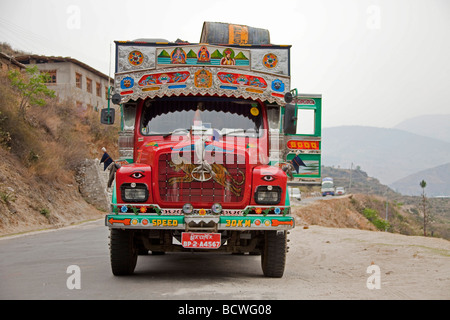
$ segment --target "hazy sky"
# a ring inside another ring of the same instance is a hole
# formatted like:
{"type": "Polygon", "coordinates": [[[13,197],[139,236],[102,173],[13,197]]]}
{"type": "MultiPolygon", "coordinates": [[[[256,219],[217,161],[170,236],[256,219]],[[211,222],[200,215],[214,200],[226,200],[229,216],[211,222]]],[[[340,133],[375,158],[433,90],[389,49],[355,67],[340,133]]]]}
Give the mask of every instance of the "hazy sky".
{"type": "Polygon", "coordinates": [[[114,53],[113,40],[131,40],[139,38],[163,38],[173,42],[178,38],[194,43],[199,42],[204,21],[236,23],[269,30],[272,44],[291,44],[291,87],[305,93],[321,93],[323,97],[323,127],[346,125],[361,125],[381,127],[392,127],[405,119],[424,114],[450,114],[450,0],[329,0],[289,1],[285,0],[231,1],[178,1],[173,0],[157,1],[140,1],[22,0],[0,0],[0,42],[8,42],[13,48],[45,55],[70,56],[88,64],[104,73],[109,74],[110,52],[114,53]]]}

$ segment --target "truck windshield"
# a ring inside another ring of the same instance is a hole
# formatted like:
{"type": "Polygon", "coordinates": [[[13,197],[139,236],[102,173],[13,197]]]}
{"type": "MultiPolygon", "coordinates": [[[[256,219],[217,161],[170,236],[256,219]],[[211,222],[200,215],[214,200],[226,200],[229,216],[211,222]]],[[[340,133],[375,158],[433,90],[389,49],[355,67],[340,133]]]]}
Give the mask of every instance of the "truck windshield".
{"type": "Polygon", "coordinates": [[[261,129],[263,128],[262,113],[259,105],[255,102],[242,100],[208,101],[201,101],[176,99],[174,100],[147,100],[144,104],[142,111],[140,131],[144,135],[156,135],[185,134],[189,131],[200,133],[254,137],[259,137],[261,129]]]}

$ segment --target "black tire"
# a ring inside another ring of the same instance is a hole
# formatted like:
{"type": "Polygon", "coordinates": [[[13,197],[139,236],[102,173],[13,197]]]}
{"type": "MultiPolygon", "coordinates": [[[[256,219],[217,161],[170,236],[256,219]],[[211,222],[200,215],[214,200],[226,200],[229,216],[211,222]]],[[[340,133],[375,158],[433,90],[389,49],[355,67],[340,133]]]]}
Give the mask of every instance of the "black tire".
{"type": "Polygon", "coordinates": [[[286,259],[287,245],[287,235],[285,231],[281,233],[277,233],[277,231],[266,231],[265,236],[264,247],[262,252],[261,261],[262,269],[265,276],[268,277],[281,278],[284,273],[286,259]]]}
{"type": "Polygon", "coordinates": [[[132,230],[110,229],[110,254],[112,273],[117,276],[124,275],[129,275],[133,273],[137,262],[138,250],[135,244],[134,239],[134,234],[132,230]]]}

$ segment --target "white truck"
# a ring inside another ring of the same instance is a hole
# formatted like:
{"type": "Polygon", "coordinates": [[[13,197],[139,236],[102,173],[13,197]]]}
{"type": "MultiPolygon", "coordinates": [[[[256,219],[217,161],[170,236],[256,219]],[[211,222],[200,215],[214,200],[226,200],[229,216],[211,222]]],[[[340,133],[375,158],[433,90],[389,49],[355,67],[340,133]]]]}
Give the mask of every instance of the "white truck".
{"type": "Polygon", "coordinates": [[[334,196],[335,194],[335,189],[333,179],[330,177],[326,177],[322,179],[322,183],[321,190],[322,196],[330,195],[334,196]]]}

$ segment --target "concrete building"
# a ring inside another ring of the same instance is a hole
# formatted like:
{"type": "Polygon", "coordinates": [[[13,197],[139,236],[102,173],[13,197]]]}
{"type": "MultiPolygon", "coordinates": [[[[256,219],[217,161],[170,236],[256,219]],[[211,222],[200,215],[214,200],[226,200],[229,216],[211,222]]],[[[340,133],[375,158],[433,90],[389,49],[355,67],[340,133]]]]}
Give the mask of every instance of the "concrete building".
{"type": "Polygon", "coordinates": [[[108,86],[112,84],[112,79],[95,69],[75,59],[68,57],[60,57],[36,55],[24,55],[20,56],[16,56],[15,60],[25,65],[36,65],[41,72],[47,72],[50,76],[50,80],[47,84],[48,88],[54,90],[59,99],[68,103],[72,103],[82,110],[90,109],[97,110],[107,107],[107,100],[108,86]]]}

